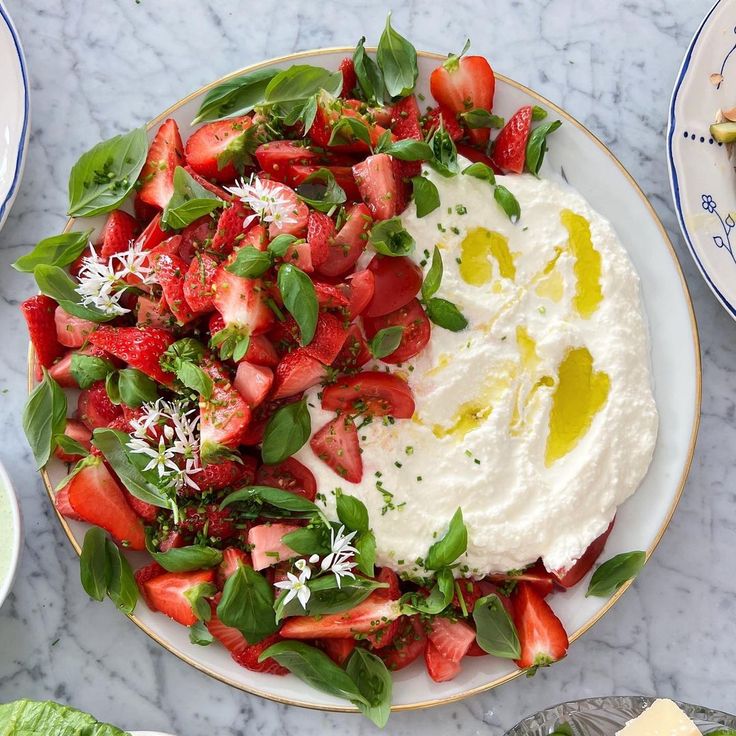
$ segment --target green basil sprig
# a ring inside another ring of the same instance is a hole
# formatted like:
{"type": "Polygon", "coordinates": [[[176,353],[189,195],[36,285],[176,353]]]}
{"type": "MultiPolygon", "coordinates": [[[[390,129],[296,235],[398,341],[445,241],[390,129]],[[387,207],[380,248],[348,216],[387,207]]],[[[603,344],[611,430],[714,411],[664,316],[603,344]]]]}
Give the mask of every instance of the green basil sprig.
{"type": "MultiPolygon", "coordinates": [[[[320,509],[312,502],[300,495],[268,486],[248,486],[231,493],[220,503],[221,510],[235,503],[244,503],[255,506],[260,506],[264,504],[293,515],[306,516],[321,515],[320,509]]],[[[268,511],[258,509],[255,515],[270,515],[268,511]]]]}
{"type": "Polygon", "coordinates": [[[214,642],[214,637],[209,631],[205,623],[201,619],[193,625],[189,627],[189,633],[190,643],[201,646],[208,646],[214,642]]]}
{"type": "Polygon", "coordinates": [[[60,434],[55,437],[56,445],[65,453],[72,455],[78,455],[84,458],[90,454],[87,448],[77,441],[65,434],[60,434]]]}
{"type": "Polygon", "coordinates": [[[421,297],[429,318],[434,324],[454,332],[461,331],[467,327],[468,321],[460,311],[455,304],[445,299],[434,296],[440,287],[443,274],[443,267],[441,255],[439,248],[435,246],[430,268],[423,282],[421,290],[421,297]]]}
{"type": "Polygon", "coordinates": [[[93,229],[82,232],[69,232],[47,238],[40,241],[31,252],[18,258],[12,265],[18,272],[32,273],[37,265],[57,266],[63,268],[74,262],[83,252],[87,246],[93,229]]]}
{"type": "Polygon", "coordinates": [[[131,368],[126,368],[110,373],[106,377],[106,391],[112,403],[117,405],[124,404],[130,407],[136,408],[148,403],[154,402],[159,398],[157,384],[153,379],[137,369],[131,368]]]}
{"type": "Polygon", "coordinates": [[[476,638],[479,645],[483,650],[495,656],[510,659],[518,659],[521,655],[521,648],[515,625],[498,595],[491,594],[476,601],[473,611],[473,616],[477,633],[476,638]]]}
{"type": "Polygon", "coordinates": [[[537,176],[541,168],[547,148],[547,136],[558,129],[562,124],[560,120],[555,120],[538,126],[531,131],[527,142],[525,164],[527,171],[537,176]]]}
{"type": "Polygon", "coordinates": [[[63,435],[66,424],[67,402],[65,393],[53,378],[44,369],[42,382],[35,388],[28,398],[23,412],[22,425],[36,462],[39,469],[46,465],[57,443],[56,437],[63,435]]]}
{"type": "Polygon", "coordinates": [[[390,155],[394,158],[405,161],[429,161],[433,155],[433,150],[426,142],[409,139],[398,140],[393,142],[390,140],[390,136],[386,136],[375,149],[375,153],[385,153],[390,155]]]}
{"type": "Polygon", "coordinates": [[[228,80],[212,89],[207,93],[192,124],[216,120],[224,118],[244,115],[250,112],[265,100],[265,92],[270,82],[282,70],[276,69],[262,69],[243,76],[228,80]]]}
{"type": "Polygon", "coordinates": [[[374,572],[376,549],[375,536],[370,527],[369,515],[365,505],[359,498],[340,492],[336,499],[336,509],[339,520],[348,530],[357,532],[353,542],[357,552],[355,559],[358,569],[366,575],[372,576],[374,572]]]}
{"type": "Polygon", "coordinates": [[[165,569],[170,572],[185,572],[215,567],[222,562],[223,556],[221,551],[211,547],[200,545],[193,545],[177,548],[172,548],[164,552],[150,551],[153,558],[165,569]]]}
{"type": "Polygon", "coordinates": [[[468,110],[460,115],[468,127],[472,129],[485,128],[491,128],[498,129],[503,127],[505,122],[502,117],[493,114],[482,108],[473,108],[468,110]]]}
{"type": "Polygon", "coordinates": [[[402,614],[411,615],[418,613],[428,615],[438,615],[450,605],[453,599],[455,591],[455,581],[450,567],[444,567],[436,572],[436,582],[426,597],[416,592],[411,592],[404,595],[401,600],[402,614]]]}
{"type": "Polygon", "coordinates": [[[226,266],[226,270],[242,278],[259,278],[270,268],[274,265],[275,258],[284,256],[290,245],[299,242],[295,236],[287,234],[280,234],[269,243],[266,250],[262,251],[255,247],[250,245],[239,248],[232,263],[226,266]]]}
{"type": "Polygon", "coordinates": [[[440,199],[438,190],[435,184],[426,177],[420,175],[412,178],[413,196],[416,207],[417,217],[422,218],[436,209],[440,206],[440,199]]]}
{"type": "Polygon", "coordinates": [[[201,185],[182,167],[176,167],[173,178],[174,189],[172,195],[163,212],[161,223],[164,228],[180,230],[184,228],[196,220],[225,205],[223,200],[201,185]]]}
{"type": "Polygon", "coordinates": [[[239,630],[250,644],[258,643],[278,629],[274,609],[273,586],[249,565],[240,564],[237,569],[226,581],[220,601],[217,608],[217,617],[227,626],[231,626],[239,630]]]}
{"type": "Polygon", "coordinates": [[[433,253],[431,265],[422,283],[421,292],[423,299],[429,300],[439,289],[443,275],[443,264],[441,254],[438,247],[435,245],[433,253]]]}
{"type": "Polygon", "coordinates": [[[105,213],[117,208],[132,190],[144,165],[148,150],[148,140],[145,128],[139,128],[124,135],[119,135],[98,144],[81,156],[70,172],[68,187],[68,215],[78,217],[89,217],[105,213]]]}
{"type": "Polygon", "coordinates": [[[308,275],[292,264],[285,263],[278,269],[277,284],[286,308],[296,321],[300,329],[302,345],[308,345],[313,339],[317,323],[319,306],[314,285],[308,275]]]}
{"type": "Polygon", "coordinates": [[[415,240],[405,228],[398,216],[374,223],[369,236],[369,242],[378,253],[392,257],[408,255],[414,250],[415,240]]]}
{"type": "Polygon", "coordinates": [[[296,188],[296,192],[300,199],[314,209],[324,213],[328,213],[347,199],[345,191],[338,185],[332,172],[325,168],[321,168],[311,174],[301,183],[296,188]]]}
{"type": "Polygon", "coordinates": [[[193,612],[199,621],[206,622],[211,621],[211,607],[208,599],[213,597],[217,592],[217,588],[213,583],[207,582],[201,582],[183,591],[184,598],[190,603],[193,612]]]}
{"type": "Polygon", "coordinates": [[[371,147],[371,139],[370,130],[366,124],[360,119],[351,117],[342,117],[337,122],[332,129],[332,133],[328,142],[328,146],[342,145],[354,143],[356,139],[371,147]]]}
{"type": "Polygon", "coordinates": [[[646,561],[646,553],[642,551],[634,551],[616,555],[599,566],[593,574],[585,596],[608,597],[614,593],[628,581],[639,573],[646,561]]]}
{"type": "Polygon", "coordinates": [[[450,521],[446,534],[429,548],[424,565],[427,570],[437,570],[452,565],[467,549],[468,536],[466,527],[463,520],[462,509],[458,508],[450,521]]]}
{"type": "Polygon", "coordinates": [[[380,728],[385,726],[390,716],[393,679],[384,662],[381,658],[363,648],[357,647],[350,656],[346,665],[346,671],[358,688],[361,694],[367,702],[367,706],[360,702],[355,703],[361,712],[380,728]]]}
{"type": "Polygon", "coordinates": [[[242,133],[230,139],[226,147],[217,156],[218,172],[231,163],[238,174],[243,174],[246,167],[256,165],[255,152],[259,145],[268,141],[259,131],[259,126],[251,125],[242,129],[242,133]]]}
{"type": "Polygon", "coordinates": [[[329,540],[329,529],[319,517],[316,522],[305,527],[299,528],[283,536],[282,541],[291,549],[299,555],[308,556],[313,554],[317,554],[321,557],[327,555],[331,551],[329,540]]]}
{"type": "Polygon", "coordinates": [[[87,355],[76,353],[71,357],[70,371],[77,384],[81,389],[85,389],[97,382],[106,379],[108,375],[116,370],[114,365],[108,360],[97,356],[87,355]]]}
{"type": "Polygon", "coordinates": [[[403,326],[392,326],[379,330],[376,334],[368,343],[369,350],[372,356],[377,359],[381,359],[393,353],[400,345],[404,330],[403,326]]]}
{"type": "Polygon", "coordinates": [[[387,95],[384,82],[383,73],[375,60],[366,53],[364,45],[366,37],[362,37],[356,46],[353,56],[353,62],[359,89],[366,101],[381,107],[386,99],[387,95]]]}
{"type": "Polygon", "coordinates": [[[173,373],[184,387],[196,392],[209,401],[212,395],[214,384],[211,376],[202,369],[200,364],[205,353],[205,347],[200,342],[193,338],[183,338],[172,344],[161,357],[160,362],[163,369],[173,373]]]}
{"type": "Polygon", "coordinates": [[[68,314],[98,323],[113,320],[117,315],[107,314],[96,308],[83,305],[81,296],[76,290],[77,285],[64,270],[57,266],[41,264],[36,266],[33,273],[38,287],[41,292],[54,299],[68,314]]]}
{"type": "Polygon", "coordinates": [[[457,151],[454,141],[441,123],[432,135],[428,142],[432,150],[432,157],[429,161],[429,165],[437,171],[442,177],[449,178],[455,176],[459,171],[457,151]]]}
{"type": "Polygon", "coordinates": [[[409,41],[394,30],[391,24],[391,15],[389,12],[384,30],[380,38],[376,56],[377,62],[382,72],[385,88],[390,96],[394,99],[404,97],[411,94],[415,88],[418,75],[417,56],[415,48],[409,41]]]}
{"type": "Polygon", "coordinates": [[[496,184],[495,174],[489,166],[481,162],[476,162],[463,169],[462,173],[487,182],[492,186],[495,201],[500,205],[513,224],[520,218],[521,212],[520,204],[516,198],[505,186],[496,184]]]}

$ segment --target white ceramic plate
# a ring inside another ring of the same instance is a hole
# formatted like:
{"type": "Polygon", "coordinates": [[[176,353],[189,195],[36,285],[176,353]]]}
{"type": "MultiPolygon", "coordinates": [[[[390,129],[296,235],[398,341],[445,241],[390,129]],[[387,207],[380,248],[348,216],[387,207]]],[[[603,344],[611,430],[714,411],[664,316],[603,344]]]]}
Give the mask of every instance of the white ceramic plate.
{"type": "Polygon", "coordinates": [[[9,564],[4,574],[0,570],[0,608],[8,595],[13,585],[19,564],[22,545],[22,522],[18,502],[10,479],[4,467],[0,462],[0,510],[5,509],[9,511],[10,538],[0,537],[0,544],[9,546],[10,552],[9,564]]]}
{"type": "Polygon", "coordinates": [[[0,94],[0,229],[6,219],[18,189],[23,168],[30,121],[30,105],[29,88],[24,57],[18,35],[3,4],[0,1],[0,78],[2,86],[0,94]]]}
{"type": "MultiPolygon", "coordinates": [[[[644,304],[651,330],[653,374],[661,427],[652,465],[640,489],[619,511],[617,523],[606,548],[606,556],[637,549],[653,551],[674,512],[691,462],[699,417],[700,397],[700,364],[698,339],[689,296],[676,257],[665,232],[638,186],[606,148],[577,122],[543,98],[516,83],[501,77],[497,79],[495,111],[507,117],[524,104],[539,104],[565,121],[556,133],[545,166],[561,175],[588,198],[593,207],[612,221],[641,278],[644,304]]],[[[160,644],[197,668],[236,687],[280,702],[330,710],[355,710],[344,702],[313,690],[292,676],[280,677],[254,673],[237,666],[221,646],[200,647],[190,644],[187,630],[163,616],[152,613],[141,603],[133,620],[160,644]]],[[[412,709],[457,700],[505,682],[520,673],[511,663],[490,657],[466,659],[461,674],[453,681],[437,684],[426,675],[421,660],[395,675],[394,709],[412,709]]],[[[552,597],[552,604],[574,641],[607,611],[623,590],[612,601],[584,597],[587,581],[583,581],[574,591],[552,597]]],[[[249,69],[307,63],[334,69],[352,49],[336,49],[304,53],[262,63],[249,69]]],[[[186,135],[207,87],[167,110],[152,123],[151,137],[163,119],[173,117],[186,135]]],[[[418,91],[428,96],[428,75],[445,56],[421,54],[418,91]]],[[[79,550],[86,525],[61,519],[75,547],[79,550]]],[[[47,478],[55,485],[66,471],[61,463],[52,461],[47,478]]],[[[133,564],[142,564],[144,556],[139,554],[133,564]]]]}
{"type": "Polygon", "coordinates": [[[667,137],[668,161],[673,198],[681,228],[695,262],[714,293],[732,317],[736,318],[736,175],[734,168],[735,159],[729,158],[727,147],[714,141],[709,134],[709,128],[719,109],[727,110],[736,106],[736,3],[732,0],[719,0],[705,18],[692,40],[677,78],[671,102],[667,137]],[[722,81],[710,80],[713,74],[723,75],[722,81]]]}

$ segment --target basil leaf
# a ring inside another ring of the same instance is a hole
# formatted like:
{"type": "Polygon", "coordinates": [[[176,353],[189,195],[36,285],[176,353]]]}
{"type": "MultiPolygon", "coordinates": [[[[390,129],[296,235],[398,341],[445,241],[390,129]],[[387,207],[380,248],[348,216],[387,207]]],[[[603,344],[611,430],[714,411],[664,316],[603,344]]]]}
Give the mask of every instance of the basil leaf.
{"type": "Polygon", "coordinates": [[[415,241],[409,232],[405,230],[401,221],[397,216],[389,219],[380,221],[373,225],[369,238],[369,242],[378,253],[389,256],[402,256],[410,254],[414,250],[415,241]]]}
{"type": "Polygon", "coordinates": [[[425,596],[417,592],[406,593],[401,599],[402,613],[409,616],[418,613],[429,615],[438,615],[452,602],[455,590],[453,573],[447,566],[437,572],[435,584],[430,591],[429,595],[425,596]]]}
{"type": "Polygon", "coordinates": [[[544,119],[548,116],[548,112],[544,109],[540,107],[535,105],[532,109],[532,121],[539,121],[544,119]]]}
{"type": "Polygon", "coordinates": [[[300,679],[312,687],[328,694],[351,701],[355,704],[360,703],[367,706],[367,701],[349,675],[329,658],[325,653],[317,648],[296,640],[283,640],[266,649],[259,657],[259,663],[271,657],[300,679]]]}
{"type": "Polygon", "coordinates": [[[240,248],[237,252],[234,260],[230,264],[226,266],[226,270],[240,277],[247,278],[257,278],[263,275],[273,264],[273,258],[269,252],[262,251],[251,245],[248,245],[240,248]]]}
{"type": "Polygon", "coordinates": [[[342,117],[337,121],[332,130],[331,136],[328,142],[328,146],[354,143],[356,139],[371,147],[371,137],[369,128],[364,122],[357,118],[349,117],[342,117]]]}
{"type": "Polygon", "coordinates": [[[213,635],[208,631],[206,624],[200,620],[193,625],[189,627],[190,641],[193,644],[201,646],[207,646],[213,643],[214,639],[213,635]]]}
{"type": "Polygon", "coordinates": [[[512,223],[516,223],[520,218],[521,212],[520,204],[516,198],[507,188],[502,185],[497,185],[494,190],[494,197],[496,201],[502,208],[509,218],[512,223]]]}
{"type": "Polygon", "coordinates": [[[87,246],[93,230],[82,232],[70,232],[50,237],[40,241],[31,252],[17,259],[12,265],[18,272],[32,273],[36,266],[43,264],[64,267],[74,262],[83,252],[87,246]]]}
{"type": "Polygon", "coordinates": [[[416,50],[411,43],[392,28],[391,23],[391,13],[389,13],[387,19],[385,28],[380,38],[376,56],[378,65],[382,72],[386,90],[392,98],[404,97],[412,93],[415,87],[418,75],[417,58],[416,50]]]}
{"type": "Polygon", "coordinates": [[[296,321],[300,329],[302,345],[308,345],[313,339],[317,323],[319,306],[314,285],[308,275],[292,264],[285,263],[278,269],[277,284],[286,308],[296,321]]]}
{"type": "Polygon", "coordinates": [[[226,581],[220,602],[217,607],[217,615],[224,625],[236,628],[244,635],[249,644],[255,644],[276,631],[278,629],[273,608],[273,586],[250,566],[241,564],[233,574],[226,581]]]}
{"type": "Polygon", "coordinates": [[[320,509],[312,502],[300,495],[268,486],[249,486],[230,493],[220,504],[221,510],[233,503],[247,501],[254,501],[267,504],[276,508],[295,513],[304,514],[321,514],[320,509]]]}
{"type": "Polygon", "coordinates": [[[80,557],[80,575],[82,587],[90,598],[100,602],[104,599],[110,582],[111,568],[110,562],[107,552],[107,536],[104,530],[94,525],[86,532],[80,557]]]}
{"type": "Polygon", "coordinates": [[[429,570],[437,570],[451,565],[467,550],[467,531],[463,519],[462,510],[458,507],[449,524],[448,529],[443,538],[434,543],[429,550],[425,562],[425,568],[429,570]]]}
{"type": "Polygon", "coordinates": [[[238,174],[242,175],[247,167],[255,165],[256,161],[254,155],[256,150],[262,141],[263,136],[259,134],[259,126],[253,124],[244,129],[241,124],[238,128],[244,131],[231,139],[225,148],[217,157],[218,172],[230,164],[232,164],[238,174]]]}
{"type": "Polygon", "coordinates": [[[473,611],[473,617],[476,627],[476,639],[479,646],[485,651],[495,656],[508,659],[519,659],[521,655],[520,643],[515,625],[498,595],[491,594],[476,601],[473,611]]]}
{"type": "Polygon", "coordinates": [[[206,599],[213,597],[217,592],[217,587],[212,583],[203,582],[184,590],[183,595],[190,604],[193,612],[199,621],[207,622],[211,620],[211,609],[209,601],[206,599]]]}
{"type": "Polygon", "coordinates": [[[183,361],[197,363],[201,361],[205,354],[205,347],[197,340],[193,338],[182,338],[169,346],[161,358],[160,361],[162,368],[171,372],[175,372],[178,363],[183,361]]]}
{"type": "Polygon", "coordinates": [[[488,182],[494,186],[496,182],[495,175],[492,169],[487,164],[480,162],[474,162],[462,170],[462,174],[471,176],[488,182]]]}
{"type": "Polygon", "coordinates": [[[167,229],[182,229],[198,219],[224,205],[223,201],[210,191],[202,186],[183,168],[178,166],[175,170],[173,178],[174,189],[172,195],[163,212],[160,224],[167,229]]]}
{"type": "Polygon", "coordinates": [[[433,168],[441,175],[446,178],[455,176],[459,170],[456,147],[452,137],[448,134],[443,125],[440,125],[434,133],[428,142],[432,149],[433,155],[428,164],[433,168]]]}
{"type": "Polygon", "coordinates": [[[68,188],[69,205],[67,215],[77,217],[89,217],[105,213],[117,208],[133,188],[144,165],[148,151],[148,140],[145,128],[138,128],[125,135],[119,135],[98,144],[82,155],[72,168],[69,179],[68,188]]]}
{"type": "Polygon", "coordinates": [[[585,596],[607,597],[613,594],[625,583],[639,573],[646,561],[646,553],[642,551],[636,551],[619,554],[600,565],[593,574],[585,596]]]}
{"type": "Polygon", "coordinates": [[[410,139],[404,139],[393,142],[388,142],[380,151],[388,154],[397,159],[404,161],[429,161],[433,156],[433,150],[426,142],[410,139]]]}
{"type": "Polygon", "coordinates": [[[323,524],[321,529],[310,526],[300,528],[283,536],[281,541],[299,555],[309,556],[313,554],[324,556],[330,553],[329,537],[325,534],[326,528],[323,524]]]}
{"type": "Polygon", "coordinates": [[[473,108],[459,115],[470,129],[487,128],[499,129],[503,127],[505,122],[503,118],[488,111],[482,108],[473,108]]]}
{"type": "Polygon", "coordinates": [[[193,545],[177,548],[172,548],[164,552],[151,552],[152,557],[169,572],[185,572],[214,567],[220,564],[223,558],[221,551],[211,547],[199,545],[193,545]]]}
{"type": "Polygon", "coordinates": [[[113,541],[108,538],[106,541],[107,553],[110,565],[110,574],[108,590],[108,595],[118,609],[129,615],[135,610],[139,592],[130,564],[113,541]]]}
{"type": "Polygon", "coordinates": [[[385,86],[382,72],[376,62],[366,53],[364,45],[366,37],[362,37],[356,46],[353,56],[353,60],[354,68],[359,88],[367,102],[380,106],[384,105],[385,97],[385,86]]]}
{"type": "Polygon", "coordinates": [[[39,469],[46,465],[55,446],[54,437],[63,434],[66,424],[67,400],[63,390],[44,368],[42,382],[35,388],[28,398],[23,411],[22,424],[25,434],[39,469]]]}
{"type": "Polygon", "coordinates": [[[361,500],[353,496],[339,492],[336,499],[336,509],[339,520],[349,531],[355,531],[362,532],[369,531],[369,517],[367,509],[361,500]]]}
{"type": "Polygon", "coordinates": [[[558,120],[540,125],[532,130],[527,141],[525,166],[528,171],[534,175],[538,175],[542,165],[547,148],[546,142],[547,136],[556,130],[562,125],[561,121],[558,120]]]}
{"type": "Polygon", "coordinates": [[[428,317],[434,324],[454,332],[461,331],[467,327],[468,321],[455,305],[451,302],[442,298],[432,297],[426,304],[426,309],[428,317]]]}
{"type": "Polygon", "coordinates": [[[307,65],[296,65],[276,74],[265,89],[265,103],[269,105],[296,103],[303,102],[325,89],[330,95],[337,95],[342,88],[342,74],[338,72],[330,72],[324,68],[307,65]]]}
{"type": "Polygon", "coordinates": [[[117,388],[121,403],[129,407],[136,408],[147,402],[154,402],[159,398],[156,382],[148,376],[135,368],[125,368],[118,371],[117,388]]]}
{"type": "Polygon", "coordinates": [[[306,443],[312,430],[312,422],[309,416],[306,398],[281,407],[269,420],[263,435],[263,443],[260,448],[264,463],[268,465],[275,465],[288,457],[290,457],[306,443]]]}
{"type": "Polygon", "coordinates": [[[370,530],[359,533],[354,539],[353,544],[357,551],[355,559],[358,570],[364,574],[371,577],[374,575],[374,570],[376,558],[376,542],[374,533],[370,530]]]}
{"type": "Polygon", "coordinates": [[[440,199],[438,190],[435,184],[430,180],[423,176],[416,176],[411,179],[413,190],[413,195],[416,207],[417,217],[421,218],[432,212],[440,206],[440,199]]]}
{"type": "Polygon", "coordinates": [[[299,240],[294,235],[284,234],[280,234],[269,243],[267,247],[267,251],[274,256],[279,257],[283,257],[290,246],[299,240]]]}
{"type": "Polygon", "coordinates": [[[392,692],[392,677],[383,660],[365,649],[357,647],[350,656],[346,665],[346,671],[358,688],[363,697],[369,702],[366,706],[358,701],[357,705],[361,712],[381,729],[386,725],[390,715],[392,692]]]}
{"type": "Polygon", "coordinates": [[[302,102],[291,103],[285,107],[282,105],[277,105],[275,109],[283,116],[282,119],[283,124],[287,126],[294,126],[301,122],[304,131],[308,132],[312,126],[317,113],[318,101],[318,94],[314,94],[302,102]]]}
{"type": "Polygon", "coordinates": [[[142,469],[147,463],[145,456],[130,452],[126,445],[129,439],[129,434],[108,428],[96,428],[93,433],[93,443],[102,453],[123,484],[131,494],[143,501],[162,508],[172,508],[172,502],[163,489],[160,488],[146,476],[142,469]]]}
{"type": "Polygon", "coordinates": [[[443,274],[443,266],[441,254],[438,247],[435,245],[433,253],[431,266],[422,283],[421,291],[423,299],[428,300],[437,292],[440,286],[443,274]]]}
{"type": "Polygon", "coordinates": [[[114,365],[106,359],[95,356],[74,353],[71,358],[70,371],[78,386],[82,389],[86,389],[98,381],[106,379],[109,374],[115,371],[114,365]]]}
{"type": "Polygon", "coordinates": [[[61,267],[41,264],[34,269],[34,277],[40,291],[55,300],[68,314],[95,322],[104,322],[114,319],[116,315],[107,314],[96,308],[84,306],[80,295],[76,290],[76,284],[61,267]]]}
{"type": "Polygon", "coordinates": [[[347,198],[344,190],[338,185],[332,172],[325,168],[321,168],[309,175],[295,190],[300,199],[313,208],[324,213],[328,213],[336,206],[345,202],[347,198]]]}
{"type": "Polygon", "coordinates": [[[394,326],[380,329],[373,338],[369,341],[368,348],[374,358],[381,359],[393,353],[400,345],[404,330],[403,326],[394,326]]]}
{"type": "Polygon", "coordinates": [[[215,120],[247,114],[264,101],[266,89],[269,83],[281,71],[277,69],[262,69],[241,77],[237,77],[215,87],[207,93],[192,124],[215,120]]]}
{"type": "Polygon", "coordinates": [[[83,458],[90,454],[86,447],[80,444],[79,442],[64,434],[59,434],[54,437],[55,444],[64,452],[70,455],[79,455],[83,458]]]}
{"type": "Polygon", "coordinates": [[[194,363],[182,361],[175,372],[178,379],[186,387],[200,394],[208,401],[211,399],[214,386],[212,378],[198,365],[194,363]]]}

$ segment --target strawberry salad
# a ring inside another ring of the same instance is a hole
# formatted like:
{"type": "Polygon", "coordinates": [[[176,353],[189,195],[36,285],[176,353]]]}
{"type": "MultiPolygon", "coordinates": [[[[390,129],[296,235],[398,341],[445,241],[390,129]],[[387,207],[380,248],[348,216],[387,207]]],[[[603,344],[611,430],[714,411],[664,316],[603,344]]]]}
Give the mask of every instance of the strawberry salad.
{"type": "MultiPolygon", "coordinates": [[[[80,560],[83,588],[94,599],[109,597],[128,615],[141,602],[189,629],[193,645],[226,647],[239,665],[257,672],[301,677],[318,689],[349,701],[380,726],[389,716],[393,672],[420,660],[433,680],[441,683],[459,674],[465,657],[502,656],[530,673],[565,656],[569,637],[546,599],[580,581],[598,559],[613,523],[565,568],[550,573],[541,559],[516,570],[471,570],[461,562],[473,540],[460,503],[429,538],[418,566],[391,565],[373,530],[380,515],[401,505],[377,477],[371,480],[383,509],[378,515],[350,489],[364,478],[361,444],[367,426],[410,427],[422,401],[411,388],[412,365],[442,333],[462,335],[470,326],[461,306],[437,295],[450,254],[413,238],[401,219],[405,209],[418,219],[447,208],[435,180],[471,177],[510,228],[523,226],[523,212],[511,180],[539,174],[548,135],[560,125],[539,108],[523,107],[506,122],[493,112],[495,77],[486,59],[466,53],[451,55],[431,74],[432,101],[414,93],[418,73],[415,49],[391,25],[389,17],[374,58],[360,42],[336,72],[308,65],[258,70],[208,91],[186,142],[174,118],[163,121],[150,144],[143,128],[98,144],[82,156],[69,175],[69,214],[77,218],[73,229],[42,241],[14,267],[34,275],[40,293],[21,304],[33,347],[37,383],[24,413],[24,428],[40,468],[54,455],[69,466],[69,474],[55,489],[56,508],[64,517],[89,523],[80,560]],[[145,552],[153,559],[134,570],[123,551],[145,552]],[[85,230],[78,223],[105,215],[85,230]]],[[[608,596],[641,568],[644,553],[627,553],[597,568],[589,594],[608,596]]]]}

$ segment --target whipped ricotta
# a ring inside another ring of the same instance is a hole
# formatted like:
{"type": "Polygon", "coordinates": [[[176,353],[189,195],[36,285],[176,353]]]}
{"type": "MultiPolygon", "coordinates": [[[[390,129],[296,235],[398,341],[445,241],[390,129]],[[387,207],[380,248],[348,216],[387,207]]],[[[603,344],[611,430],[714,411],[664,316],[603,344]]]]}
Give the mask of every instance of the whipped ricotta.
{"type": "MultiPolygon", "coordinates": [[[[313,471],[326,513],[334,518],[336,488],[362,499],[368,509],[377,544],[377,563],[414,576],[425,575],[421,562],[432,543],[443,535],[456,508],[462,508],[470,542],[456,574],[477,575],[520,568],[542,558],[550,571],[568,568],[609,524],[620,504],[634,492],[648,469],[656,439],[658,418],[651,385],[647,332],[639,294],[639,279],[612,226],[571,187],[528,175],[497,177],[519,200],[522,218],[514,225],[494,200],[490,184],[465,174],[448,179],[425,171],[440,191],[441,207],[419,219],[413,203],[400,218],[417,243],[413,257],[427,272],[435,244],[443,256],[444,274],[438,296],[456,303],[470,324],[459,333],[433,326],[430,344],[415,358],[391,369],[409,380],[416,402],[415,418],[391,423],[377,419],[359,429],[364,471],[361,483],[348,483],[319,460],[307,445],[295,456],[313,471]]],[[[313,432],[335,416],[321,409],[317,387],[308,394],[313,432]]]]}

